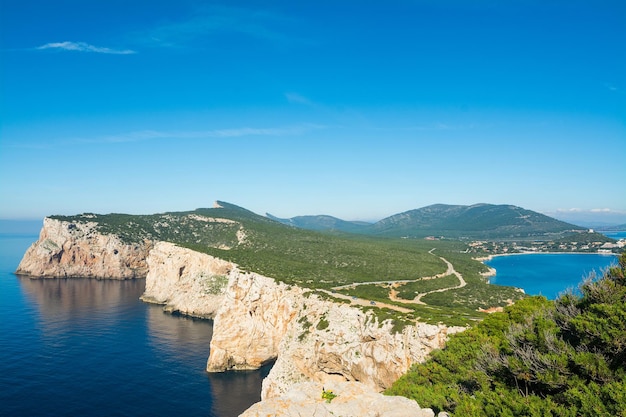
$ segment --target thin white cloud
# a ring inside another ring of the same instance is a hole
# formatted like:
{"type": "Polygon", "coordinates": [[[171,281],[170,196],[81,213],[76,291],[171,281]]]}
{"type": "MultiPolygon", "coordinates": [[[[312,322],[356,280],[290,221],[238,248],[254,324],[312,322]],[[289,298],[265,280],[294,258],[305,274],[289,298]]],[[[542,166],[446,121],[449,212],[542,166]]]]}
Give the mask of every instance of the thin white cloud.
{"type": "Polygon", "coordinates": [[[311,100],[297,93],[291,92],[287,92],[289,93],[285,93],[285,97],[289,103],[312,105],[313,103],[311,100]]]}
{"type": "Polygon", "coordinates": [[[565,208],[567,209],[561,208],[557,208],[556,211],[556,213],[562,213],[581,212],[585,210],[578,208],[565,208]]]}
{"type": "Polygon", "coordinates": [[[35,49],[40,50],[45,50],[49,49],[66,51],[87,52],[107,54],[127,55],[136,53],[136,51],[127,49],[122,50],[118,49],[114,49],[106,47],[100,47],[96,46],[83,42],[74,42],[66,41],[64,42],[48,43],[44,45],[40,46],[35,49]]]}
{"type": "Polygon", "coordinates": [[[162,131],[148,130],[124,133],[120,134],[87,139],[78,139],[71,142],[75,143],[116,143],[133,142],[162,139],[207,139],[220,138],[224,139],[251,136],[281,136],[300,135],[310,131],[325,128],[325,126],[313,124],[303,124],[291,126],[270,128],[257,128],[245,127],[226,129],[219,129],[199,131],[162,131]]]}
{"type": "Polygon", "coordinates": [[[26,141],[8,141],[2,145],[14,148],[41,149],[47,149],[60,146],[73,146],[87,144],[116,144],[157,140],[199,140],[220,139],[225,140],[242,137],[258,137],[299,136],[315,130],[326,129],[327,126],[309,123],[303,123],[297,125],[267,128],[241,127],[237,128],[190,131],[169,131],[147,130],[135,131],[103,136],[89,137],[60,138],[34,143],[26,141]]]}
{"type": "Polygon", "coordinates": [[[557,214],[583,214],[587,213],[602,214],[625,214],[626,211],[620,210],[616,210],[609,208],[593,208],[589,209],[575,208],[557,208],[554,213],[557,214]]]}
{"type": "Polygon", "coordinates": [[[240,35],[281,44],[289,44],[306,42],[295,34],[298,27],[292,18],[287,16],[268,11],[226,6],[208,6],[200,9],[189,18],[163,24],[139,36],[150,45],[164,47],[179,47],[188,46],[201,39],[203,45],[210,44],[213,36],[217,34],[240,35]]]}

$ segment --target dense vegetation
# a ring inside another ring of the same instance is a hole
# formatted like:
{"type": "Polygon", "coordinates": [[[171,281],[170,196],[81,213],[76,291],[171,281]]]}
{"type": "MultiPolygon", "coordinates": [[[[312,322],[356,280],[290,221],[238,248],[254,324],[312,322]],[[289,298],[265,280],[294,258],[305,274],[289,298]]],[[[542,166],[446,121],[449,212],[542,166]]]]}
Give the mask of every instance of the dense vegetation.
{"type": "Polygon", "coordinates": [[[436,411],[445,410],[459,416],[585,416],[597,415],[626,416],[626,252],[619,259],[619,265],[606,270],[601,278],[590,277],[580,285],[580,295],[571,292],[552,302],[542,297],[526,298],[505,309],[504,313],[495,313],[465,332],[452,336],[444,350],[436,351],[428,362],[415,366],[388,390],[386,394],[403,395],[414,399],[423,407],[431,407],[436,411]]]}

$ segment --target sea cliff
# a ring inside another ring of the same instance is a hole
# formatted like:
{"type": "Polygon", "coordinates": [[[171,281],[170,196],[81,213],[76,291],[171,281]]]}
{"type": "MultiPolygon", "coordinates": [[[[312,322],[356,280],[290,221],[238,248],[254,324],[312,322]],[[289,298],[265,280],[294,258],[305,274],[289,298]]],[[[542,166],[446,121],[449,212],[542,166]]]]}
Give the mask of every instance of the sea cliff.
{"type": "Polygon", "coordinates": [[[397,331],[390,321],[380,322],[373,312],[313,290],[289,285],[255,273],[242,271],[236,264],[166,242],[123,243],[116,235],[99,233],[95,223],[86,222],[74,223],[46,218],[39,239],[27,251],[16,273],[39,277],[95,277],[121,279],[146,277],[146,285],[142,300],[163,305],[165,310],[203,318],[214,318],[214,327],[206,369],[210,372],[256,369],[267,363],[275,362],[262,387],[262,400],[286,396],[295,385],[306,383],[329,385],[346,382],[359,383],[367,390],[379,392],[388,387],[414,363],[423,361],[431,350],[443,347],[448,335],[464,329],[420,323],[409,324],[397,331]]]}
{"type": "Polygon", "coordinates": [[[79,277],[88,277],[118,279],[144,278],[147,274],[148,268],[146,261],[148,253],[152,247],[152,242],[147,240],[133,243],[126,243],[120,240],[118,236],[98,232],[96,223],[90,222],[69,222],[45,218],[38,240],[29,247],[15,273],[40,278],[79,277]]]}
{"type": "Polygon", "coordinates": [[[294,383],[310,381],[325,383],[332,381],[359,381],[379,392],[388,387],[414,363],[423,361],[430,351],[444,346],[447,336],[465,328],[417,323],[405,327],[397,333],[389,321],[380,323],[374,314],[344,303],[324,299],[319,295],[301,288],[289,286],[258,274],[235,273],[231,276],[222,305],[217,312],[207,368],[209,372],[243,369],[255,369],[268,362],[276,361],[270,373],[263,383],[262,399],[285,394],[294,383]]]}
{"type": "Polygon", "coordinates": [[[188,249],[179,247],[169,242],[157,242],[148,254],[146,261],[148,268],[145,291],[141,298],[145,302],[160,304],[164,305],[164,310],[202,318],[213,318],[217,310],[222,304],[230,273],[236,267],[232,263],[188,249]]]}

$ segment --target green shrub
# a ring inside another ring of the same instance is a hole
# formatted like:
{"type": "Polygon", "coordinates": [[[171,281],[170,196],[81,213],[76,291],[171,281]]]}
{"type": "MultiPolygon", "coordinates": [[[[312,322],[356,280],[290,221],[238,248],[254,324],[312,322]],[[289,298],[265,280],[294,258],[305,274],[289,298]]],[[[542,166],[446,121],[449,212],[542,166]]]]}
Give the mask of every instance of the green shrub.
{"type": "Polygon", "coordinates": [[[433,408],[437,412],[443,410],[464,416],[562,416],[605,415],[626,416],[626,279],[626,252],[619,258],[619,267],[610,268],[599,280],[592,277],[581,284],[581,295],[567,294],[554,301],[549,301],[542,297],[529,297],[506,308],[504,312],[491,315],[471,329],[451,337],[444,350],[435,351],[426,363],[414,366],[385,393],[395,395],[404,395],[417,401],[421,406],[433,408]]]}

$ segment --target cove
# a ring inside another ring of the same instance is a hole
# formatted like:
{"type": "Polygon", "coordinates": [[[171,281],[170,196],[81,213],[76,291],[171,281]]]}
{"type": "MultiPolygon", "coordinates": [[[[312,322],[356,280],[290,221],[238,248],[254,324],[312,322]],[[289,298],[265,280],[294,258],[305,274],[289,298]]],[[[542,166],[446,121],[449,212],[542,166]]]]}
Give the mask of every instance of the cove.
{"type": "Polygon", "coordinates": [[[509,286],[521,288],[529,295],[542,295],[549,299],[556,299],[559,294],[569,289],[576,289],[583,279],[592,273],[601,274],[604,269],[617,262],[617,255],[596,254],[564,253],[550,253],[534,254],[519,254],[495,256],[483,263],[496,270],[496,275],[490,278],[490,284],[509,286]]]}

